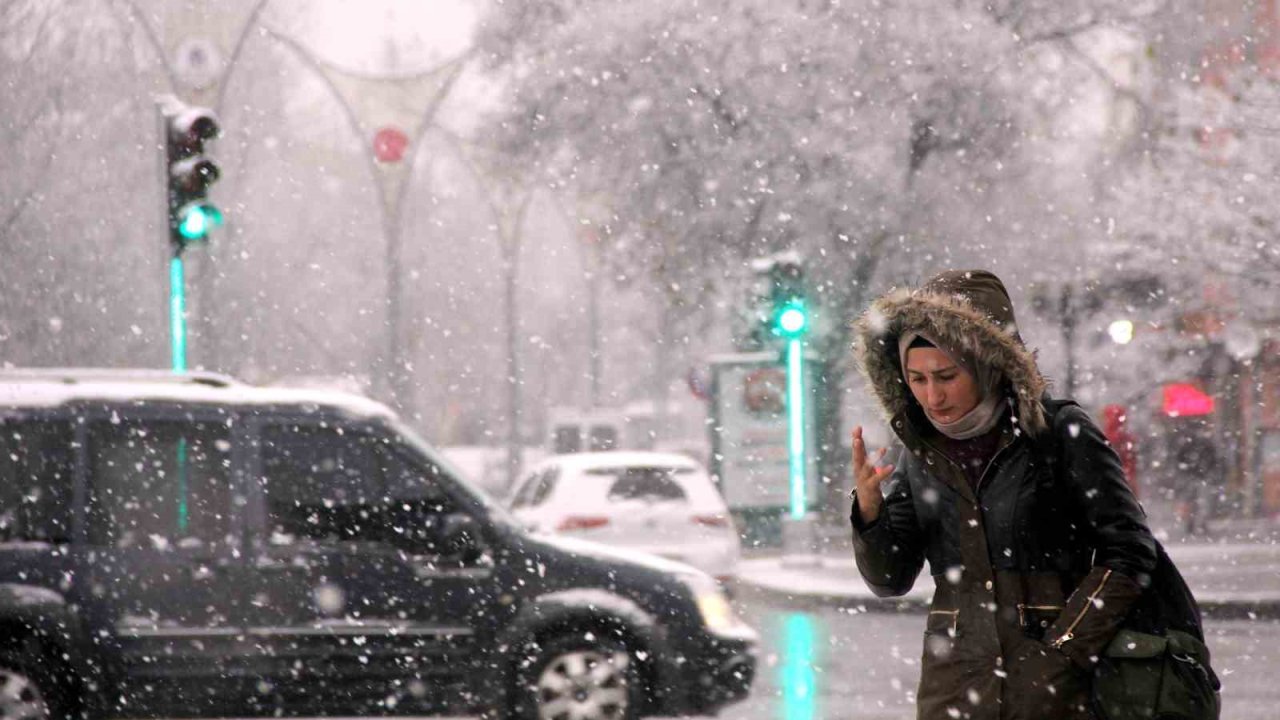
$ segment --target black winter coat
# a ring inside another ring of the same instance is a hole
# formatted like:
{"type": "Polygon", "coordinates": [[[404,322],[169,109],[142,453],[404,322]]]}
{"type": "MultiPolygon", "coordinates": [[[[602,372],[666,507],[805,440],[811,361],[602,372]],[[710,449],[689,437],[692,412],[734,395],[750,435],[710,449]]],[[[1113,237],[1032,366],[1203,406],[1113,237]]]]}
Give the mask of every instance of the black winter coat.
{"type": "Polygon", "coordinates": [[[918,292],[887,295],[860,322],[859,359],[903,446],[894,472],[883,488],[886,497],[879,516],[869,525],[862,524],[855,499],[851,515],[855,556],[862,576],[879,596],[906,594],[927,559],[936,589],[927,622],[917,705],[921,720],[1088,718],[1087,674],[1154,570],[1157,550],[1141,509],[1124,480],[1120,462],[1091,418],[1078,406],[1048,400],[1032,355],[1021,344],[1004,287],[988,272],[943,275],[918,292]],[[995,362],[1009,381],[1010,406],[998,447],[974,491],[961,469],[937,448],[936,432],[905,387],[897,354],[897,335],[920,328],[980,362],[995,362]]]}

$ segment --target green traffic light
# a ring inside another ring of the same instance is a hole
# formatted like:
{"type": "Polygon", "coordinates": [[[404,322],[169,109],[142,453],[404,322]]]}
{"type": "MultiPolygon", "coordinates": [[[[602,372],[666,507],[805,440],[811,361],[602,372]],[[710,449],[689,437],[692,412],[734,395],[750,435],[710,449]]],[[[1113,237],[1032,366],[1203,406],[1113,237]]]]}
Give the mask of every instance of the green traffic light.
{"type": "Polygon", "coordinates": [[[214,205],[207,203],[194,203],[182,208],[177,229],[178,233],[185,239],[191,241],[196,241],[204,239],[212,228],[219,226],[223,223],[223,217],[221,211],[214,205]]]}
{"type": "Polygon", "coordinates": [[[807,314],[801,302],[793,301],[783,307],[777,316],[776,325],[778,334],[784,337],[793,338],[803,334],[807,328],[807,314]]]}

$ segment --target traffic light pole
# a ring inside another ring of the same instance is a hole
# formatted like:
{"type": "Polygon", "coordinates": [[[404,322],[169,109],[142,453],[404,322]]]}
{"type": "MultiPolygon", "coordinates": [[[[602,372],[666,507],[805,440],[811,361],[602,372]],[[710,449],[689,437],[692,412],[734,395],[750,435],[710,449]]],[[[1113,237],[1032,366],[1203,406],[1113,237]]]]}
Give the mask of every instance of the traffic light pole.
{"type": "Polygon", "coordinates": [[[174,372],[186,372],[186,329],[184,267],[180,251],[175,251],[170,260],[170,289],[169,302],[171,337],[172,363],[174,372]]]}
{"type": "Polygon", "coordinates": [[[220,135],[220,126],[215,115],[209,109],[188,105],[171,95],[157,97],[157,112],[160,136],[161,161],[160,166],[165,208],[164,225],[167,229],[169,253],[169,304],[172,365],[174,372],[185,372],[187,368],[187,340],[185,286],[183,252],[191,244],[207,242],[210,230],[222,223],[222,212],[207,198],[209,188],[220,176],[219,168],[206,154],[205,143],[220,135]]]}
{"type": "Polygon", "coordinates": [[[798,332],[786,338],[785,354],[786,374],[786,400],[789,491],[789,511],[782,520],[783,565],[787,567],[810,567],[822,565],[818,550],[817,529],[813,514],[808,512],[808,493],[807,470],[809,460],[806,433],[806,415],[803,341],[798,332]]]}
{"type": "Polygon", "coordinates": [[[783,565],[821,565],[816,542],[816,525],[807,510],[809,500],[807,476],[808,458],[804,377],[803,339],[809,330],[808,310],[802,296],[793,292],[781,298],[783,302],[775,308],[773,333],[785,340],[786,389],[786,412],[789,488],[789,511],[782,524],[784,554],[783,565]]]}
{"type": "Polygon", "coordinates": [[[805,416],[803,378],[803,356],[800,338],[792,338],[787,341],[786,359],[787,369],[787,393],[789,476],[790,498],[790,517],[794,520],[804,520],[807,504],[806,489],[806,465],[804,423],[805,416]]]}

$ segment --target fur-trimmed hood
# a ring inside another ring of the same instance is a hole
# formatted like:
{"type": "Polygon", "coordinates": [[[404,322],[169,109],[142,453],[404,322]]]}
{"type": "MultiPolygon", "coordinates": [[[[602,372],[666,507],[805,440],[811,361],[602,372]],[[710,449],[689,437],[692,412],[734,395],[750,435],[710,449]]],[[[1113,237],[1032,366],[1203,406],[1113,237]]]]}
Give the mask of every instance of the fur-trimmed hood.
{"type": "Polygon", "coordinates": [[[855,321],[855,359],[889,420],[904,415],[916,404],[904,380],[897,340],[906,331],[920,332],[964,353],[974,361],[998,368],[1007,379],[1016,401],[1016,421],[1023,431],[1034,437],[1046,429],[1041,399],[1048,385],[1038,369],[1034,353],[1025,346],[1018,332],[1011,301],[1003,284],[994,274],[983,270],[943,272],[917,290],[903,289],[893,290],[874,302],[868,311],[855,321]]]}

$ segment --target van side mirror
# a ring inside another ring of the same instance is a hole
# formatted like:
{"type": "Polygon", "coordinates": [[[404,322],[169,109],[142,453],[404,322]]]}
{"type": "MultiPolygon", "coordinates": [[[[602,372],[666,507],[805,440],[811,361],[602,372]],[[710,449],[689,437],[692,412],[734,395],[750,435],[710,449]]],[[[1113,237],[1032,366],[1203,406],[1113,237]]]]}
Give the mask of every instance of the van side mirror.
{"type": "Polygon", "coordinates": [[[450,513],[444,517],[440,534],[440,545],[442,554],[453,556],[471,557],[479,546],[479,533],[480,525],[472,515],[464,513],[450,513]]]}
{"type": "Polygon", "coordinates": [[[444,511],[439,502],[430,500],[408,501],[398,501],[385,508],[380,519],[387,542],[409,553],[469,557],[479,545],[479,522],[469,514],[444,511]]]}

